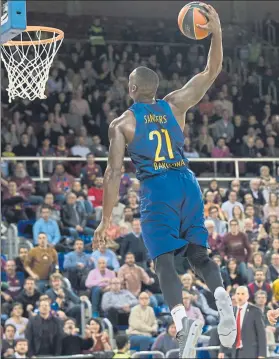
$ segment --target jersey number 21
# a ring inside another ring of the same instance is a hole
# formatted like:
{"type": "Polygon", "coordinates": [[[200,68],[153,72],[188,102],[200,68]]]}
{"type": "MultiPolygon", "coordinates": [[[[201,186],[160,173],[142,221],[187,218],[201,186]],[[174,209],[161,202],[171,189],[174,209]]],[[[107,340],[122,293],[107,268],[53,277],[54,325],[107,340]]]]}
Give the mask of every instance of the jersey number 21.
{"type": "Polygon", "coordinates": [[[149,135],[149,140],[154,140],[154,137],[157,137],[157,140],[158,142],[155,154],[155,158],[154,161],[157,162],[163,161],[166,159],[165,156],[160,156],[161,151],[162,147],[162,136],[163,136],[166,143],[168,154],[169,158],[172,159],[174,158],[170,137],[168,131],[165,129],[161,129],[161,131],[155,130],[150,132],[149,135]]]}

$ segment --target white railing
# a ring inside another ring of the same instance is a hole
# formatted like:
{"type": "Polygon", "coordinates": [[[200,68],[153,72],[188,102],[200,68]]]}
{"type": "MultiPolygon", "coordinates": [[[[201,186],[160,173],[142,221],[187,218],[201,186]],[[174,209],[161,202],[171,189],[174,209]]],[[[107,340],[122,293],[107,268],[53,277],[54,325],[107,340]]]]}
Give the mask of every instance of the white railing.
{"type": "MultiPolygon", "coordinates": [[[[203,182],[212,180],[213,178],[219,181],[231,181],[235,179],[239,179],[241,181],[249,181],[255,177],[256,173],[254,177],[240,177],[240,164],[254,163],[260,163],[264,164],[271,163],[273,167],[273,175],[275,175],[277,167],[279,164],[279,157],[273,158],[265,157],[267,158],[261,158],[197,158],[189,159],[190,163],[213,163],[213,172],[212,176],[208,177],[198,177],[198,180],[203,182]],[[234,169],[235,175],[232,177],[227,177],[223,176],[218,177],[217,163],[230,163],[234,164],[234,169]]],[[[30,161],[39,163],[39,177],[34,177],[32,180],[42,182],[48,182],[50,179],[50,177],[44,177],[43,164],[44,161],[51,161],[64,162],[68,161],[77,162],[86,162],[86,157],[1,157],[2,161],[14,162],[15,161],[28,162],[30,161]]],[[[97,162],[107,162],[107,157],[96,157],[95,160],[97,162]]],[[[124,162],[129,162],[132,160],[128,157],[124,157],[124,162]]]]}

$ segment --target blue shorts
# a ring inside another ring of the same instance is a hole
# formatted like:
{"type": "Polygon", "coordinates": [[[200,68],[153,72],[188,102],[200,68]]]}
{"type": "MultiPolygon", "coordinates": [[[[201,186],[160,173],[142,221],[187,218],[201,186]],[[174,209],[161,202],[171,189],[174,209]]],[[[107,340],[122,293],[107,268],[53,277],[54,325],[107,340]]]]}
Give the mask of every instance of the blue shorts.
{"type": "Polygon", "coordinates": [[[197,180],[192,171],[188,169],[182,171],[170,170],[164,174],[148,178],[141,182],[141,203],[140,207],[141,213],[141,221],[143,238],[152,260],[161,255],[184,247],[190,243],[208,247],[208,233],[204,225],[204,205],[201,190],[197,180]]]}

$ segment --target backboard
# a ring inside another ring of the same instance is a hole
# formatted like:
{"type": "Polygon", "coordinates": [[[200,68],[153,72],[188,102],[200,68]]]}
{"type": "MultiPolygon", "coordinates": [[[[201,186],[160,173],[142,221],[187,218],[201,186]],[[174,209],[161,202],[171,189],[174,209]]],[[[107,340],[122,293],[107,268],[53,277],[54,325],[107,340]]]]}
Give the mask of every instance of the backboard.
{"type": "Polygon", "coordinates": [[[26,17],[26,0],[3,0],[1,7],[1,44],[3,44],[10,40],[19,34],[26,29],[27,24],[26,17]]]}

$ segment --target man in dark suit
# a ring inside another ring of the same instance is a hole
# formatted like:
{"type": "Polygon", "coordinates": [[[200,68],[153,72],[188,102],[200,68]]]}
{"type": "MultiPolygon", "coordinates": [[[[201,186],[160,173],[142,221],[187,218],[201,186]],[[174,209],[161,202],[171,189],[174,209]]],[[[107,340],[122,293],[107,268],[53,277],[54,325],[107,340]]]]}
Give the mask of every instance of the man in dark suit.
{"type": "Polygon", "coordinates": [[[262,192],[260,188],[261,182],[261,180],[255,178],[250,181],[250,187],[248,191],[246,192],[251,194],[254,200],[254,204],[259,205],[264,205],[265,203],[264,197],[262,192]]]}
{"type": "MultiPolygon", "coordinates": [[[[237,308],[236,306],[235,311],[237,326],[237,337],[232,349],[232,358],[240,359],[257,358],[266,358],[267,354],[267,345],[264,321],[262,312],[255,306],[248,303],[249,295],[247,287],[241,286],[236,289],[236,296],[237,308]]],[[[225,357],[224,352],[224,347],[221,346],[218,358],[220,359],[225,357]]]]}
{"type": "Polygon", "coordinates": [[[147,251],[143,241],[141,230],[140,220],[138,219],[134,219],[132,223],[132,232],[126,235],[121,242],[120,254],[122,258],[122,260],[123,264],[127,253],[130,252],[134,254],[136,262],[136,264],[146,269],[146,265],[148,257],[147,256],[147,251]]]}
{"type": "Polygon", "coordinates": [[[66,232],[75,239],[78,238],[80,234],[88,235],[92,237],[94,233],[93,229],[86,226],[87,220],[87,216],[85,211],[81,204],[77,200],[77,196],[71,191],[67,196],[66,200],[66,204],[62,207],[62,222],[65,227],[66,232]]]}

